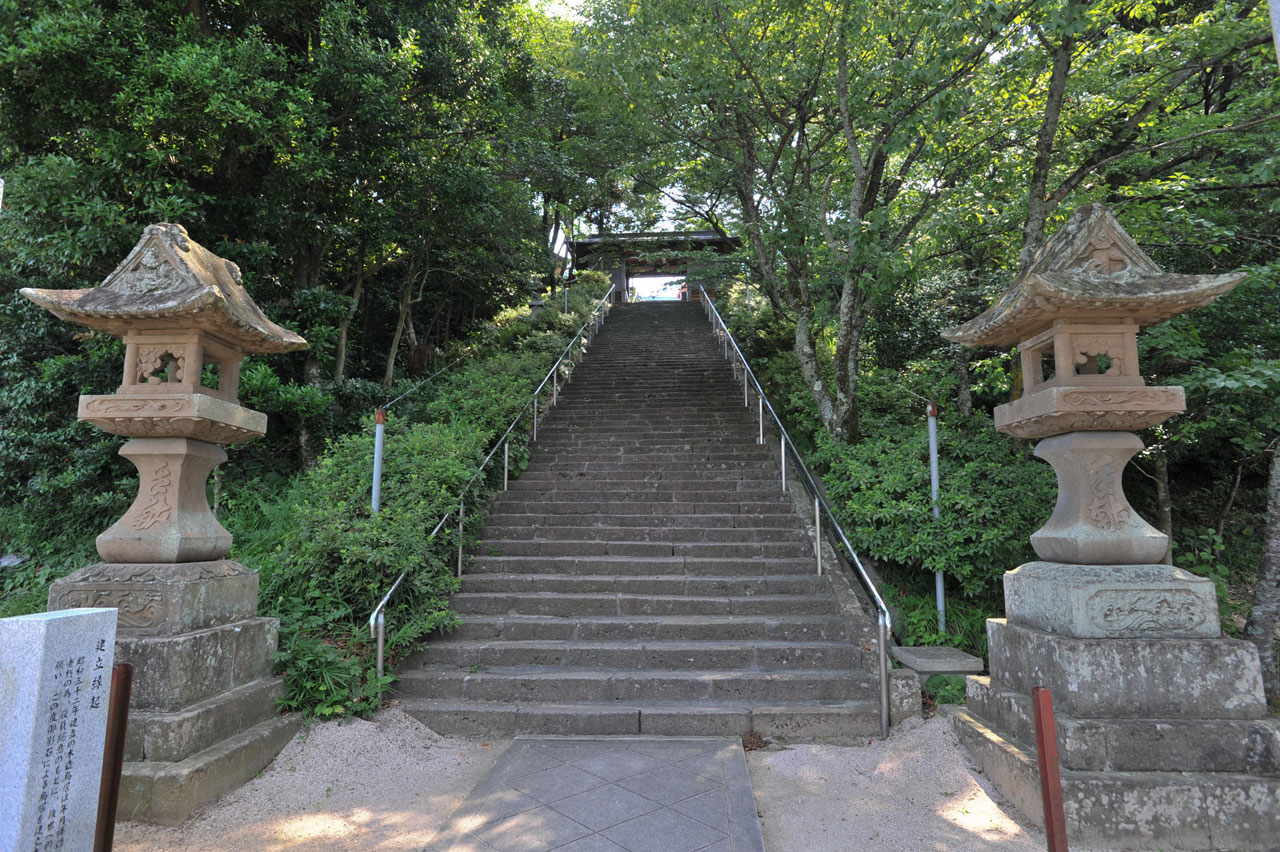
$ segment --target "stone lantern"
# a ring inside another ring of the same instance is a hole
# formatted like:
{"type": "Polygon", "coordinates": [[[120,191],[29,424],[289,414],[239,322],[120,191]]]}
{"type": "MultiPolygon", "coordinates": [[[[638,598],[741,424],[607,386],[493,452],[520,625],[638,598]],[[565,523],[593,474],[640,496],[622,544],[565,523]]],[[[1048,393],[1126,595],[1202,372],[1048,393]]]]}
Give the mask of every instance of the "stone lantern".
{"type": "Polygon", "coordinates": [[[160,224],[147,227],[133,251],[98,287],[79,290],[22,289],[22,294],[61,318],[124,339],[126,350],[122,381],[114,394],[81,396],[77,417],[130,440],[119,451],[139,469],[139,492],[127,513],[96,540],[104,564],[84,568],[52,584],[49,609],[108,606],[119,609],[116,660],[136,666],[120,811],[134,818],[174,823],[251,777],[270,761],[297,728],[296,718],[279,716],[273,709],[284,685],[273,673],[278,620],[256,617],[258,576],[241,564],[225,560],[233,539],[211,514],[206,495],[207,476],[227,458],[223,446],[265,435],[267,416],[238,404],[240,366],[246,355],[289,352],[307,347],[305,339],[269,321],[242,287],[238,268],[194,242],[180,225],[160,224]]]}
{"type": "Polygon", "coordinates": [[[1031,727],[1031,688],[1048,686],[1055,702],[1069,834],[1076,843],[1105,848],[1239,849],[1268,847],[1280,833],[1280,725],[1267,718],[1256,648],[1222,636],[1212,582],[1161,562],[1168,549],[1167,536],[1147,524],[1130,506],[1121,487],[1124,467],[1143,444],[1132,431],[1156,425],[1186,409],[1182,387],[1148,387],[1138,364],[1137,335],[1141,329],[1212,301],[1242,281],[1245,274],[1183,275],[1164,272],[1128,237],[1108,207],[1092,204],[1078,209],[988,311],[943,336],[966,346],[1018,346],[1025,394],[993,412],[997,430],[1038,441],[1034,454],[1053,465],[1060,489],[1052,516],[1030,539],[1039,559],[1004,574],[1006,618],[988,620],[989,676],[969,678],[967,706],[953,716],[960,736],[1001,791],[1034,820],[1042,816],[1031,727]]]}

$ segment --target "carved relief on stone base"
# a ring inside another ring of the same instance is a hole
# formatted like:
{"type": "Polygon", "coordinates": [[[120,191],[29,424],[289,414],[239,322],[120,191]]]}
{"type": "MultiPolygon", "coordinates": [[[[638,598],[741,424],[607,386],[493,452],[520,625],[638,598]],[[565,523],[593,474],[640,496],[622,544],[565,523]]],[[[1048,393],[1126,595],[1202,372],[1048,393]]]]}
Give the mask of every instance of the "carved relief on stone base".
{"type": "Polygon", "coordinates": [[[110,433],[128,437],[147,438],[169,437],[194,439],[216,444],[229,444],[251,440],[265,434],[267,420],[266,415],[205,393],[197,392],[183,395],[142,394],[82,396],[79,403],[78,419],[89,422],[110,433]]]}
{"type": "Polygon", "coordinates": [[[1152,427],[1185,410],[1185,396],[1182,387],[1090,388],[1062,386],[1043,389],[996,408],[994,412],[995,425],[998,430],[1021,438],[1044,438],[1075,431],[1104,431],[1129,432],[1152,427]]]}
{"type": "Polygon", "coordinates": [[[1127,461],[1144,446],[1136,436],[1126,432],[1086,432],[1070,432],[1044,439],[1036,446],[1035,455],[1051,463],[1058,480],[1059,493],[1053,513],[1044,526],[1030,537],[1033,549],[1043,560],[1082,565],[1137,565],[1160,562],[1168,548],[1168,538],[1141,518],[1129,504],[1123,492],[1122,474],[1127,461]]]}

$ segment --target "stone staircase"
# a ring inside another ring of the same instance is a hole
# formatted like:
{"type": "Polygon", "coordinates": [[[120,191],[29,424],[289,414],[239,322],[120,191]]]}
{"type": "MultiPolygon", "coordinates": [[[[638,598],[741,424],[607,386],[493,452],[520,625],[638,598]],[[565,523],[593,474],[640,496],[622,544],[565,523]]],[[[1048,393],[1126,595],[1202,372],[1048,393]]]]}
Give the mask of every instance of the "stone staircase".
{"type": "Polygon", "coordinates": [[[439,732],[482,735],[549,734],[764,735],[804,739],[874,735],[879,732],[873,620],[864,613],[842,575],[817,577],[811,529],[781,488],[776,443],[759,444],[754,404],[749,410],[698,304],[672,302],[624,305],[614,310],[552,412],[540,424],[529,468],[497,498],[454,602],[464,624],[448,635],[437,637],[399,668],[401,707],[439,732]]]}

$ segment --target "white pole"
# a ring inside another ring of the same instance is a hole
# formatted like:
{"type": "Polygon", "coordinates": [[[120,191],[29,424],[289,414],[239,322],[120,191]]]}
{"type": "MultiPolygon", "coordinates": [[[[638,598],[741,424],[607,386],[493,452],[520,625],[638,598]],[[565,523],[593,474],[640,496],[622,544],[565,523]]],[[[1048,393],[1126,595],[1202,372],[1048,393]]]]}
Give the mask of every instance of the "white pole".
{"type": "Polygon", "coordinates": [[[373,478],[371,504],[371,509],[374,514],[380,512],[380,496],[382,472],[386,413],[384,409],[378,408],[375,414],[375,445],[373,478]]]}
{"type": "MultiPolygon", "coordinates": [[[[927,406],[928,430],[930,461],[930,472],[932,511],[935,521],[940,518],[939,501],[939,482],[937,420],[938,409],[935,403],[929,402],[927,406]]],[[[946,620],[943,573],[939,570],[935,572],[935,595],[938,618],[938,631],[943,634],[946,630],[946,620]]]]}
{"type": "Polygon", "coordinates": [[[1277,54],[1277,61],[1280,65],[1280,2],[1277,0],[1272,0],[1269,4],[1274,44],[1277,54]]]}

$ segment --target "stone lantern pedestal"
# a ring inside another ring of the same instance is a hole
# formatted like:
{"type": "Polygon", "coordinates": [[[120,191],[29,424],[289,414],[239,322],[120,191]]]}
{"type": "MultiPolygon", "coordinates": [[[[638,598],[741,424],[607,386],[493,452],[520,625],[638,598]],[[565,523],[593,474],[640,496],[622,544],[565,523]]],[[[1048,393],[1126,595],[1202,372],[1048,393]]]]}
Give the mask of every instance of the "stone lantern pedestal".
{"type": "Polygon", "coordinates": [[[122,382],[115,394],[80,397],[78,417],[112,433],[131,438],[119,451],[139,469],[139,490],[129,512],[96,540],[103,561],[53,583],[48,608],[118,607],[116,661],[132,663],[135,669],[118,814],[123,819],[177,823],[255,775],[269,763],[299,728],[298,717],[277,711],[284,684],[273,672],[279,621],[257,616],[258,573],[225,557],[233,539],[210,512],[205,490],[210,472],[227,458],[224,445],[265,435],[267,416],[238,404],[239,366],[246,354],[285,352],[306,347],[305,340],[267,320],[241,286],[238,268],[191,241],[180,225],[149,226],[129,256],[101,285],[84,291],[22,290],[24,295],[62,318],[123,338],[127,347],[122,382]]]}
{"type": "Polygon", "coordinates": [[[1222,638],[1212,582],[1161,562],[1168,547],[1167,537],[1137,516],[1122,492],[1122,470],[1143,443],[1130,431],[1151,427],[1186,408],[1181,387],[1147,387],[1138,368],[1136,338],[1139,329],[1209,302],[1238,283],[1244,275],[1192,276],[1163,273],[1125,233],[1107,207],[1081,207],[991,310],[944,336],[972,346],[1019,346],[1026,394],[994,411],[997,429],[1021,437],[1040,439],[1034,453],[1054,466],[1060,492],[1051,518],[1030,540],[1039,558],[1004,575],[1006,618],[988,620],[989,676],[968,678],[967,705],[952,716],[961,739],[999,790],[1036,823],[1043,819],[1030,694],[1036,685],[1053,691],[1068,831],[1072,843],[1095,848],[1214,850],[1275,849],[1280,845],[1280,723],[1268,718],[1256,648],[1247,642],[1222,638]]]}

